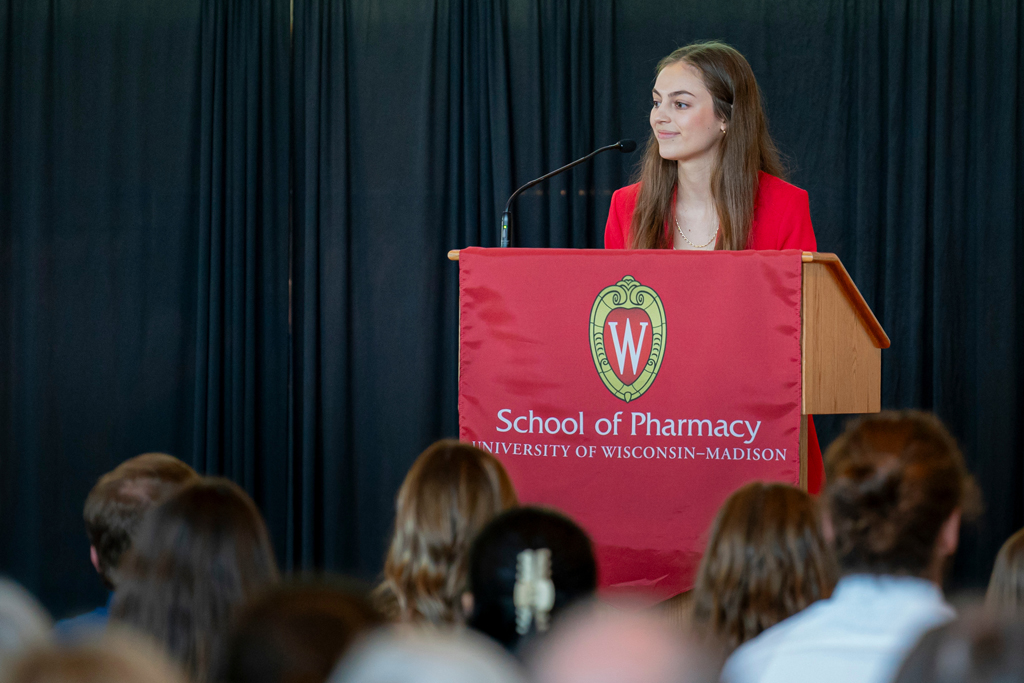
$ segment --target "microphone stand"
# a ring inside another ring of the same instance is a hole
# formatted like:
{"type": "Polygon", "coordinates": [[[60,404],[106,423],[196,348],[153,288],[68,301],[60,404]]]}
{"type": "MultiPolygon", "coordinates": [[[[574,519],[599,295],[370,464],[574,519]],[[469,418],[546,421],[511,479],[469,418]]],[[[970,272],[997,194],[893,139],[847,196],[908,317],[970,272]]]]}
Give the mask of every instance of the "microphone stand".
{"type": "Polygon", "coordinates": [[[602,152],[617,149],[625,153],[633,152],[637,146],[634,140],[622,140],[617,143],[600,148],[581,158],[563,166],[543,176],[529,182],[516,190],[509,198],[501,218],[500,247],[505,248],[510,247],[511,223],[511,213],[510,208],[514,199],[526,190],[550,178],[585,162],[602,152]]]}

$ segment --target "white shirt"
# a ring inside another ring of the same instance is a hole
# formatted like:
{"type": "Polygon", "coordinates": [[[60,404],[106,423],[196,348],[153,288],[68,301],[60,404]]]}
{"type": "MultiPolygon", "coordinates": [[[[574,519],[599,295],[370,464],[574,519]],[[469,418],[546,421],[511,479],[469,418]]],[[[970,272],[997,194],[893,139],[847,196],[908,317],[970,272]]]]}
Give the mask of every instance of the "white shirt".
{"type": "Polygon", "coordinates": [[[954,618],[956,613],[945,601],[939,588],[934,583],[920,578],[877,575],[851,575],[840,580],[831,598],[817,602],[739,647],[727,661],[721,678],[728,683],[797,683],[826,681],[830,683],[889,683],[896,675],[903,659],[925,632],[954,618]]]}

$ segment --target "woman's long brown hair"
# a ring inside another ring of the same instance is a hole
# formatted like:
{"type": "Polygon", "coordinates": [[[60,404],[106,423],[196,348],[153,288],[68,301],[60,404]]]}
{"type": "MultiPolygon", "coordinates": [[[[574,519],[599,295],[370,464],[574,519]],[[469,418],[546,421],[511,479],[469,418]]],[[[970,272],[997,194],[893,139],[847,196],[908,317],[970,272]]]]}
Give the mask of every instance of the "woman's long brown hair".
{"type": "Polygon", "coordinates": [[[384,568],[384,580],[375,592],[379,608],[391,618],[401,621],[441,625],[462,622],[461,597],[466,587],[469,546],[475,536],[494,516],[518,503],[514,488],[503,466],[493,455],[471,445],[452,440],[442,440],[432,445],[420,455],[408,473],[397,496],[395,530],[384,568]]]}
{"type": "Polygon", "coordinates": [[[704,629],[730,651],[777,623],[800,611],[815,601],[830,596],[837,580],[838,572],[834,555],[824,537],[815,501],[805,492],[785,484],[753,482],[734,492],[718,512],[696,580],[692,610],[693,626],[704,629]]]}
{"type": "Polygon", "coordinates": [[[148,513],[131,547],[117,569],[116,589],[110,612],[113,621],[124,623],[155,640],[182,666],[192,683],[209,683],[212,679],[212,668],[222,655],[228,628],[242,605],[278,581],[278,570],[266,526],[254,502],[240,487],[225,478],[205,477],[189,485],[148,513]]]}
{"type": "MultiPolygon", "coordinates": [[[[716,249],[735,250],[748,248],[760,171],[780,177],[784,174],[777,149],[769,134],[756,80],[746,59],[732,47],[718,42],[694,43],[678,49],[659,62],[657,74],[670,65],[683,62],[697,69],[712,97],[716,116],[728,124],[726,133],[722,137],[712,169],[711,190],[720,226],[716,249]]],[[[641,249],[672,248],[672,241],[664,228],[670,217],[677,179],[677,162],[660,157],[657,139],[652,130],[639,171],[640,188],[630,228],[630,248],[641,249]]]]}

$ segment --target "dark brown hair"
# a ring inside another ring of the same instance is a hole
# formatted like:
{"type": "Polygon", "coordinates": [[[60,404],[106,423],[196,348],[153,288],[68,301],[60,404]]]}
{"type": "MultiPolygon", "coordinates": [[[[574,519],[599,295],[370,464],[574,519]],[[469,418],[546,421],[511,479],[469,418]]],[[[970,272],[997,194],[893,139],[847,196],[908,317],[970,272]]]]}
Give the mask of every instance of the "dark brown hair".
{"type": "Polygon", "coordinates": [[[986,608],[995,613],[1012,618],[1024,617],[1024,528],[1012,535],[1003,545],[998,553],[987,590],[985,600],[986,608]]]}
{"type": "Polygon", "coordinates": [[[131,550],[125,555],[111,609],[111,617],[155,638],[184,668],[194,683],[207,681],[212,666],[219,661],[227,629],[240,606],[278,580],[278,572],[264,522],[252,500],[240,487],[225,479],[209,477],[187,486],[155,509],[145,518],[131,550]]]}
{"type": "Polygon", "coordinates": [[[116,583],[114,573],[123,554],[131,545],[133,535],[145,514],[176,491],[184,484],[198,479],[199,475],[189,465],[170,455],[162,453],[146,453],[127,460],[98,480],[86,498],[83,514],[87,534],[91,545],[96,549],[99,573],[110,589],[116,583]]]}
{"type": "Polygon", "coordinates": [[[979,506],[977,489],[954,439],[935,416],[919,411],[885,411],[857,420],[828,448],[825,458],[827,487],[825,492],[835,537],[836,552],[842,572],[923,576],[934,566],[936,541],[943,525],[958,508],[966,515],[973,514],[979,506]]]}
{"type": "Polygon", "coordinates": [[[351,588],[321,581],[298,583],[276,587],[246,606],[240,614],[229,638],[218,679],[219,683],[324,683],[340,658],[359,635],[383,623],[383,619],[363,596],[351,588]]]}
{"type": "Polygon", "coordinates": [[[390,617],[405,621],[440,624],[462,622],[461,597],[467,582],[467,557],[471,541],[484,525],[498,513],[517,504],[516,494],[504,467],[493,455],[471,445],[452,440],[441,440],[428,447],[418,458],[409,471],[397,496],[395,530],[384,568],[384,581],[377,590],[379,605],[390,617]]]}
{"type": "MultiPolygon", "coordinates": [[[[679,48],[659,62],[656,74],[672,64],[685,63],[697,69],[712,97],[716,116],[729,125],[719,145],[711,176],[711,190],[720,226],[716,249],[739,250],[748,248],[760,171],[780,177],[784,174],[777,149],[770,137],[758,87],[752,70],[745,58],[734,48],[719,42],[702,42],[679,48]]],[[[657,138],[652,130],[639,171],[640,187],[630,229],[630,248],[641,249],[672,248],[664,226],[670,218],[673,195],[677,180],[677,162],[660,157],[657,138]]]]}
{"type": "Polygon", "coordinates": [[[696,580],[692,610],[693,625],[706,631],[730,651],[768,628],[802,610],[817,600],[829,597],[835,585],[838,573],[832,551],[823,535],[816,503],[808,494],[791,486],[775,483],[753,482],[739,489],[728,498],[717,514],[696,580]]]}

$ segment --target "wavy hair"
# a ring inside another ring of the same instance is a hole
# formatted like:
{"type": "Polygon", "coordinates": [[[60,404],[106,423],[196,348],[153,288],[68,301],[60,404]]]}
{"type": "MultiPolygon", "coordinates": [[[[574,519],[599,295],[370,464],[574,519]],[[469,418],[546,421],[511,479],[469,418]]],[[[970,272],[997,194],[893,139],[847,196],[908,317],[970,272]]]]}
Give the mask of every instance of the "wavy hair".
{"type": "Polygon", "coordinates": [[[734,492],[721,507],[714,522],[695,584],[692,609],[692,624],[704,628],[730,651],[816,601],[830,596],[838,577],[834,555],[823,535],[820,517],[815,501],[805,492],[785,484],[753,482],[734,492]]]}
{"type": "MultiPolygon", "coordinates": [[[[697,69],[712,97],[716,116],[728,124],[727,132],[720,141],[711,174],[711,191],[720,227],[715,249],[738,250],[748,248],[760,171],[782,178],[784,173],[777,149],[769,134],[760,94],[752,69],[744,57],[732,47],[720,42],[701,42],[679,48],[658,63],[656,74],[672,64],[684,63],[697,69]]],[[[652,129],[638,173],[639,191],[630,229],[630,248],[640,249],[672,248],[665,226],[670,217],[677,180],[677,162],[661,158],[657,138],[652,129]]]]}
{"type": "Polygon", "coordinates": [[[428,447],[412,465],[397,495],[395,529],[384,567],[384,579],[375,592],[379,608],[390,617],[401,621],[449,624],[463,621],[460,601],[467,582],[467,559],[470,543],[483,526],[496,515],[518,503],[514,488],[503,466],[493,455],[471,445],[452,440],[441,440],[428,447]]]}

